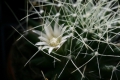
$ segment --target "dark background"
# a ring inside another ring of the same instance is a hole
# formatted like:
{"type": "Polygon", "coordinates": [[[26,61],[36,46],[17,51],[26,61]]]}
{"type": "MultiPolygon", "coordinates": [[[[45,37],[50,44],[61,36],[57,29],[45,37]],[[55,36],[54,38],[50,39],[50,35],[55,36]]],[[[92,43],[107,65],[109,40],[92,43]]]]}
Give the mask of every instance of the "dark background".
{"type": "Polygon", "coordinates": [[[18,19],[19,20],[23,17],[25,16],[25,10],[24,12],[25,8],[25,0],[0,0],[0,76],[1,74],[0,80],[9,80],[8,78],[7,71],[7,67],[10,67],[8,66],[7,65],[8,61],[9,61],[8,57],[10,52],[10,48],[11,48],[13,43],[15,40],[14,36],[13,35],[17,33],[12,34],[13,31],[16,31],[10,26],[12,26],[16,27],[19,23],[18,22],[13,14],[14,13],[18,19]],[[12,13],[9,8],[10,7],[12,10],[14,12],[12,13]],[[7,4],[8,5],[10,6],[8,8],[7,4]],[[10,36],[11,35],[13,36],[10,36]]]}

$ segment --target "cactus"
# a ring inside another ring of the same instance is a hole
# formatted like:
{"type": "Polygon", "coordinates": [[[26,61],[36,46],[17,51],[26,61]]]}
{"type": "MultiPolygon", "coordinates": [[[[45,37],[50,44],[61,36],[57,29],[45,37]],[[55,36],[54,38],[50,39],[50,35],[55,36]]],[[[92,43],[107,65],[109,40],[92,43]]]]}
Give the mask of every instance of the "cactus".
{"type": "Polygon", "coordinates": [[[120,34],[119,36],[120,26],[120,8],[119,1],[115,0],[59,0],[28,0],[27,14],[28,15],[21,19],[22,21],[27,20],[27,24],[28,28],[25,30],[23,34],[13,27],[20,35],[20,38],[18,38],[13,47],[12,52],[13,57],[13,62],[12,62],[17,80],[73,80],[119,80],[120,78],[120,66],[119,68],[120,62],[120,47],[119,40],[120,34]]]}

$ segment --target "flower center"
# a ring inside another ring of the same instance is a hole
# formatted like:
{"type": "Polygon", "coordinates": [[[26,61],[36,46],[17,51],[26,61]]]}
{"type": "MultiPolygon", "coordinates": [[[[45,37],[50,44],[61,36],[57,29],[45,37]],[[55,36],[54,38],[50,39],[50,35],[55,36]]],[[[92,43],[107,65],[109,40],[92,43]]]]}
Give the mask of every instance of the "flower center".
{"type": "Polygon", "coordinates": [[[59,45],[59,41],[58,38],[54,38],[54,37],[50,39],[50,45],[54,47],[58,45],[59,45]]]}

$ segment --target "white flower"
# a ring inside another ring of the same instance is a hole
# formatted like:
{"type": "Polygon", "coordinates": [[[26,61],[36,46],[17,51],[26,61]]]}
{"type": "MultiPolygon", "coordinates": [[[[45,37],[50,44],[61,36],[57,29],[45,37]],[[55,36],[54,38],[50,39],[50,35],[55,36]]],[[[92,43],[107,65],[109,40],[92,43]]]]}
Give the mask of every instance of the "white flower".
{"type": "Polygon", "coordinates": [[[51,27],[50,22],[46,20],[46,22],[44,26],[45,33],[41,32],[37,30],[33,30],[33,32],[41,36],[37,37],[40,39],[40,42],[36,42],[38,43],[34,44],[38,46],[38,49],[44,50],[45,49],[50,49],[48,51],[49,55],[51,53],[53,49],[59,49],[66,40],[67,42],[67,38],[71,37],[72,35],[72,33],[71,33],[68,35],[63,36],[63,35],[66,31],[66,29],[67,27],[62,25],[58,26],[58,19],[57,19],[55,24],[54,25],[54,29],[51,27]]]}

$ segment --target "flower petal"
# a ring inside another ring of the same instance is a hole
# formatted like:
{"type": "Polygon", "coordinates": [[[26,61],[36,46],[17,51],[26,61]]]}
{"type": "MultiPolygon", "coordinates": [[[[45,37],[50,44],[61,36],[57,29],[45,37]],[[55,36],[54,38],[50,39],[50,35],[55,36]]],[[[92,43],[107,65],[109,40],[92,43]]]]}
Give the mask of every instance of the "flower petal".
{"type": "Polygon", "coordinates": [[[41,45],[39,46],[44,45],[49,45],[45,42],[38,42],[34,45],[41,45]]]}
{"type": "Polygon", "coordinates": [[[62,37],[61,41],[66,40],[66,38],[68,38],[72,36],[73,34],[74,33],[70,33],[70,34],[63,37],[62,37]]]}
{"type": "Polygon", "coordinates": [[[64,33],[67,27],[66,26],[62,29],[61,34],[63,34],[64,33]]]}
{"type": "Polygon", "coordinates": [[[41,32],[41,36],[45,38],[48,38],[47,35],[41,32]]]}
{"type": "Polygon", "coordinates": [[[51,47],[49,46],[44,46],[43,45],[42,50],[49,48],[51,47]]]}
{"type": "Polygon", "coordinates": [[[61,44],[60,44],[55,47],[59,49],[61,46],[61,44]]]}
{"type": "Polygon", "coordinates": [[[54,48],[55,47],[50,47],[48,53],[50,54],[54,48]]]}
{"type": "Polygon", "coordinates": [[[60,35],[60,31],[58,27],[58,22],[59,21],[55,22],[54,29],[54,36],[57,37],[60,35]]]}
{"type": "Polygon", "coordinates": [[[47,35],[40,31],[36,30],[32,30],[33,32],[46,38],[47,38],[47,35]]]}
{"type": "Polygon", "coordinates": [[[49,40],[46,38],[41,36],[37,38],[41,39],[39,40],[49,43],[49,40]]]}
{"type": "Polygon", "coordinates": [[[42,48],[42,46],[39,46],[38,49],[41,50],[42,48]]]}
{"type": "Polygon", "coordinates": [[[59,26],[59,30],[60,32],[63,28],[63,25],[65,28],[64,24],[63,24],[59,26]]]}
{"type": "Polygon", "coordinates": [[[62,44],[68,40],[65,39],[61,41],[60,44],[62,44]]]}
{"type": "Polygon", "coordinates": [[[48,21],[47,20],[44,27],[46,35],[50,38],[52,37],[53,33],[53,31],[50,25],[50,22],[48,21]]]}
{"type": "Polygon", "coordinates": [[[41,32],[37,30],[32,30],[32,32],[37,33],[35,34],[41,35],[41,32]]]}
{"type": "Polygon", "coordinates": [[[64,33],[65,30],[63,30],[67,28],[63,28],[64,24],[63,24],[61,25],[58,27],[59,26],[54,27],[54,36],[57,37],[61,38],[64,33]]]}
{"type": "Polygon", "coordinates": [[[58,26],[59,19],[57,19],[59,18],[55,19],[55,23],[54,28],[58,26]]]}

